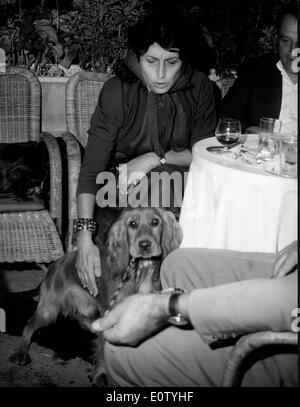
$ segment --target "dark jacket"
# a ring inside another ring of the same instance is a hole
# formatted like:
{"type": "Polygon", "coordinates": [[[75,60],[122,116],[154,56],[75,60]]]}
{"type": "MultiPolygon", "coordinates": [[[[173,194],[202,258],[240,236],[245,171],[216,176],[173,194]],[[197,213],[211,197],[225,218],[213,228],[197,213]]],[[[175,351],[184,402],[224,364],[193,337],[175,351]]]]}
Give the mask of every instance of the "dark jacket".
{"type": "Polygon", "coordinates": [[[223,99],[220,111],[220,117],[232,117],[238,119],[242,122],[242,129],[244,130],[250,126],[258,126],[260,117],[266,117],[279,118],[282,96],[282,76],[276,64],[279,60],[279,56],[269,55],[265,55],[245,64],[238,73],[238,78],[223,99]]]}
{"type": "MultiPolygon", "coordinates": [[[[84,160],[81,169],[77,193],[97,193],[96,177],[99,172],[110,169],[118,162],[125,162],[135,157],[151,151],[151,142],[147,142],[147,137],[151,139],[151,133],[141,139],[141,130],[146,110],[148,91],[140,80],[133,83],[122,81],[117,77],[113,77],[106,82],[102,89],[96,109],[92,117],[88,143],[86,147],[84,160]]],[[[204,138],[213,136],[215,127],[215,115],[212,86],[206,75],[199,71],[191,70],[191,74],[183,89],[176,91],[176,98],[180,100],[180,108],[185,118],[184,126],[186,130],[178,136],[170,138],[171,144],[165,146],[165,152],[171,149],[175,151],[181,151],[187,148],[191,149],[194,143],[204,138]]],[[[166,124],[167,118],[164,112],[164,107],[159,105],[159,100],[157,106],[158,124],[161,130],[166,124]]]]}

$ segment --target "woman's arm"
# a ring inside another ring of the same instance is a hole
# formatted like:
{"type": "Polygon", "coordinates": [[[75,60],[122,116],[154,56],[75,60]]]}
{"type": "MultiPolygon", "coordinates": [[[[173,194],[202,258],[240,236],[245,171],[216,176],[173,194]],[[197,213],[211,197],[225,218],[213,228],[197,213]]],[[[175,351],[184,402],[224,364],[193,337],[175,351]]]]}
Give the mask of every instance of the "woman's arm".
{"type": "Polygon", "coordinates": [[[93,218],[95,202],[95,195],[93,194],[87,193],[83,193],[78,195],[77,200],[78,208],[77,210],[78,214],[78,218],[93,218]]]}
{"type": "MultiPolygon", "coordinates": [[[[138,156],[134,158],[127,163],[119,166],[119,185],[122,185],[125,191],[131,185],[140,180],[148,173],[153,169],[161,165],[160,158],[155,152],[150,152],[145,154],[138,156]]],[[[176,152],[170,149],[164,156],[167,164],[172,164],[184,167],[188,167],[192,160],[192,155],[190,150],[186,149],[180,152],[176,152]]]]}
{"type": "MultiPolygon", "coordinates": [[[[95,276],[100,277],[101,273],[101,268],[100,253],[97,247],[93,242],[92,237],[92,232],[87,230],[82,230],[77,232],[78,253],[76,263],[77,271],[84,287],[87,287],[91,294],[95,296],[99,293],[97,287],[95,280],[95,276]]],[[[78,201],[78,218],[82,218],[93,219],[94,208],[95,204],[95,195],[87,193],[78,194],[77,203],[78,201]]]]}
{"type": "MultiPolygon", "coordinates": [[[[93,219],[95,204],[95,198],[98,188],[96,181],[98,173],[106,169],[112,155],[118,134],[118,130],[123,120],[121,90],[120,82],[116,78],[112,78],[103,85],[97,106],[91,120],[91,127],[89,131],[89,138],[80,172],[77,191],[78,217],[83,218],[93,219]]],[[[92,240],[92,232],[85,230],[78,232],[77,238],[78,252],[76,265],[78,274],[84,286],[87,287],[92,295],[96,296],[98,292],[95,280],[95,276],[101,276],[101,262],[99,250],[92,240]]]]}
{"type": "Polygon", "coordinates": [[[85,148],[85,153],[79,176],[77,194],[87,193],[96,195],[98,188],[96,181],[97,175],[101,172],[107,170],[116,145],[119,129],[123,122],[123,112],[121,86],[119,81],[115,78],[111,78],[104,84],[99,97],[98,103],[91,119],[91,125],[89,131],[88,143],[85,148]]]}
{"type": "Polygon", "coordinates": [[[192,159],[192,154],[190,150],[189,149],[185,149],[185,150],[178,152],[171,150],[167,152],[166,151],[165,157],[167,164],[173,164],[184,167],[189,167],[191,163],[192,159]]]}

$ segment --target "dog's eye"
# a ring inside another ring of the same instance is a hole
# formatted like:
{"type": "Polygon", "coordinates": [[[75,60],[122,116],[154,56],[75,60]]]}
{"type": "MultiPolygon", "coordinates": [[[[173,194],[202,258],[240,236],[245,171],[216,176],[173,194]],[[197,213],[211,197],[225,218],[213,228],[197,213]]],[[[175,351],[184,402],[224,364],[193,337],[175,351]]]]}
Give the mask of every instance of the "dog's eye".
{"type": "Polygon", "coordinates": [[[132,228],[137,228],[137,223],[133,220],[132,219],[129,223],[129,226],[132,228]]]}
{"type": "Polygon", "coordinates": [[[157,218],[153,218],[151,222],[152,226],[157,226],[159,223],[159,219],[157,218]]]}

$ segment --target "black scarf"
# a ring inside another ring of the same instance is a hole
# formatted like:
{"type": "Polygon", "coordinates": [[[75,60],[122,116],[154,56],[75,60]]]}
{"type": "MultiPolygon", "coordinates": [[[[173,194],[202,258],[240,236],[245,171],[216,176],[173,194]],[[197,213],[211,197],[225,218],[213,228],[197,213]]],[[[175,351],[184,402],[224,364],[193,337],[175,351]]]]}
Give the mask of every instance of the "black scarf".
{"type": "MultiPolygon", "coordinates": [[[[170,90],[166,93],[160,95],[152,91],[148,92],[145,112],[143,121],[140,132],[138,136],[141,139],[146,139],[150,140],[151,146],[151,150],[155,152],[158,156],[162,157],[168,149],[174,149],[174,140],[181,137],[187,130],[187,118],[181,102],[180,92],[190,88],[190,79],[192,76],[192,66],[183,64],[176,81],[170,90]],[[163,106],[164,115],[159,121],[158,106],[160,102],[163,106]],[[163,128],[163,132],[158,130],[163,128]]],[[[141,69],[140,65],[136,57],[133,53],[129,53],[124,62],[129,69],[140,79],[144,86],[146,86],[141,69]]]]}

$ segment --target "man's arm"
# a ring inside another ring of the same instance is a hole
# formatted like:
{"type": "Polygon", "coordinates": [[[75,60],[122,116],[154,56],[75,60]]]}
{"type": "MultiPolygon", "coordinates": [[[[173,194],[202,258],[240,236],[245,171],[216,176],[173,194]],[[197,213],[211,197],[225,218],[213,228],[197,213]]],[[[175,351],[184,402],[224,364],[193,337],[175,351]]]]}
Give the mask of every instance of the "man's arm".
{"type": "Polygon", "coordinates": [[[213,342],[217,340],[233,337],[252,332],[272,330],[277,331],[283,331],[290,330],[292,310],[297,307],[297,273],[295,272],[283,278],[279,279],[255,279],[242,281],[209,288],[196,290],[192,292],[189,298],[189,315],[192,324],[205,342],[213,342]]]}
{"type": "Polygon", "coordinates": [[[199,79],[198,86],[196,86],[197,92],[194,96],[197,101],[197,105],[195,107],[193,121],[194,119],[194,127],[191,135],[190,144],[190,149],[192,149],[193,145],[197,142],[203,139],[214,136],[214,132],[216,125],[216,115],[214,99],[213,90],[213,86],[210,80],[205,76],[204,78],[202,73],[199,79]]]}
{"type": "MultiPolygon", "coordinates": [[[[291,316],[292,309],[297,307],[297,272],[284,278],[278,279],[259,279],[247,280],[204,289],[199,289],[180,296],[176,310],[189,320],[205,342],[209,342],[254,331],[267,330],[273,330],[277,331],[290,330],[291,316]]],[[[93,328],[97,331],[104,331],[104,338],[110,342],[116,344],[135,346],[167,326],[169,314],[168,309],[170,294],[136,294],[126,298],[103,318],[93,322],[93,328]]]]}
{"type": "Polygon", "coordinates": [[[297,241],[293,241],[292,243],[282,249],[278,254],[277,259],[275,263],[275,265],[273,277],[276,278],[284,277],[286,275],[291,272],[298,263],[298,243],[297,241]]]}
{"type": "Polygon", "coordinates": [[[168,306],[170,294],[136,294],[125,298],[122,302],[116,305],[107,315],[93,323],[92,326],[96,331],[103,331],[103,337],[109,342],[118,345],[125,345],[136,346],[141,342],[167,326],[168,314],[168,306]]]}
{"type": "Polygon", "coordinates": [[[228,91],[221,103],[219,111],[219,117],[231,117],[240,120],[242,125],[242,133],[250,126],[254,124],[248,121],[249,111],[252,107],[251,108],[252,93],[253,87],[251,71],[247,66],[239,72],[238,77],[228,91]]]}

